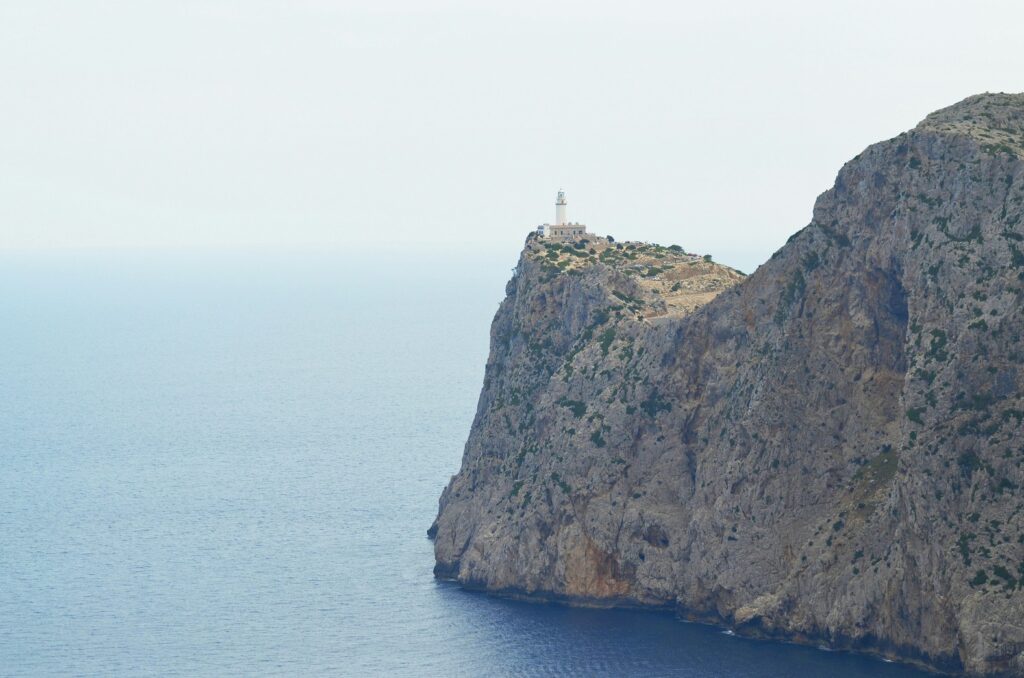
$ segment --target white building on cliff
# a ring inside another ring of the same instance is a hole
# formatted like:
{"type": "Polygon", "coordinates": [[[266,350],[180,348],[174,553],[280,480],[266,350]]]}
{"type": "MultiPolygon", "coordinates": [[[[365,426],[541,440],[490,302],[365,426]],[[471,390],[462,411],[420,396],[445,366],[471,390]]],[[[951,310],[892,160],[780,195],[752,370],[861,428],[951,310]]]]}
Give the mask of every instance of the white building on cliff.
{"type": "Polygon", "coordinates": [[[585,225],[577,223],[568,223],[566,216],[567,201],[564,191],[558,190],[555,206],[555,224],[542,224],[537,230],[540,236],[548,239],[560,241],[570,241],[579,239],[587,235],[585,225]]]}

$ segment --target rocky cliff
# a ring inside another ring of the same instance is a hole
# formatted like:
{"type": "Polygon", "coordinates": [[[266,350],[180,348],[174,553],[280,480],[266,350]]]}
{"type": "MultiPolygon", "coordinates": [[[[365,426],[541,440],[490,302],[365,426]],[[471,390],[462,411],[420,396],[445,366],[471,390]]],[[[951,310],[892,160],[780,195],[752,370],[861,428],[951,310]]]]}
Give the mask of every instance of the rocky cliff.
{"type": "Polygon", "coordinates": [[[916,129],[870,147],[843,167],[832,187],[815,204],[812,221],[749,277],[672,248],[607,242],[554,246],[530,236],[492,326],[486,377],[460,470],[443,492],[435,525],[436,574],[488,591],[589,604],[672,606],[688,617],[722,623],[742,632],[869,651],[951,672],[1024,674],[1024,314],[1024,95],[979,95],[928,116],[916,129]]]}

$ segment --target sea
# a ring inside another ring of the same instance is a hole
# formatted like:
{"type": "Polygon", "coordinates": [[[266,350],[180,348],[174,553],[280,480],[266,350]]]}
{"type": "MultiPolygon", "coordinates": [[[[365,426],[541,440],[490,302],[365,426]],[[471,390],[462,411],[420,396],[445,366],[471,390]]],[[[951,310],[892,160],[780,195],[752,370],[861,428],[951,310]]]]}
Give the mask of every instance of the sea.
{"type": "Polygon", "coordinates": [[[465,676],[896,677],[928,674],[867,656],[733,636],[719,628],[684,622],[667,612],[582,609],[501,599],[433,579],[432,543],[426,537],[441,491],[459,464],[483,377],[491,323],[518,252],[364,249],[359,250],[58,250],[0,253],[0,676],[465,676]]]}

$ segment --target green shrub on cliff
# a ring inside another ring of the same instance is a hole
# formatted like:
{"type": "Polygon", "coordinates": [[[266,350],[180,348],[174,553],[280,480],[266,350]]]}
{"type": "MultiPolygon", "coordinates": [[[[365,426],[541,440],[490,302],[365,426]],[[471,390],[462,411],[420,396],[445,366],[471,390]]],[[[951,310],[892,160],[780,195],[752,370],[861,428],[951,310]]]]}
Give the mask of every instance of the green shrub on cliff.
{"type": "Polygon", "coordinates": [[[653,391],[648,398],[640,403],[640,407],[648,416],[653,418],[660,412],[669,412],[673,408],[671,403],[661,398],[657,391],[653,391]]]}
{"type": "Polygon", "coordinates": [[[575,418],[582,418],[586,412],[587,406],[583,401],[571,400],[563,397],[557,401],[557,404],[571,410],[575,418]]]}
{"type": "Polygon", "coordinates": [[[550,475],[550,479],[557,485],[561,488],[563,492],[567,494],[571,494],[572,489],[570,485],[563,480],[557,472],[552,472],[550,475]]]}

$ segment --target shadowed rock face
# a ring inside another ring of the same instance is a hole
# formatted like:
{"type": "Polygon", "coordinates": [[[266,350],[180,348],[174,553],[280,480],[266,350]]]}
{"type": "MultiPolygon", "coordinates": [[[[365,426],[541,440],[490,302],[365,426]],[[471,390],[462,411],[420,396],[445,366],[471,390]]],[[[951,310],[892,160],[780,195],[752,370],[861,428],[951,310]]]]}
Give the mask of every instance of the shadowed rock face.
{"type": "Polygon", "coordinates": [[[757,271],[737,285],[723,273],[713,300],[687,313],[667,313],[659,291],[615,262],[582,261],[570,271],[553,266],[531,237],[492,326],[490,355],[480,401],[459,472],[444,491],[434,527],[437,575],[491,591],[592,604],[670,605],[690,617],[722,622],[745,632],[862,649],[955,672],[1024,674],[1024,317],[1024,95],[979,95],[931,115],[914,130],[870,147],[840,170],[835,186],[817,199],[813,220],[757,271]]]}

